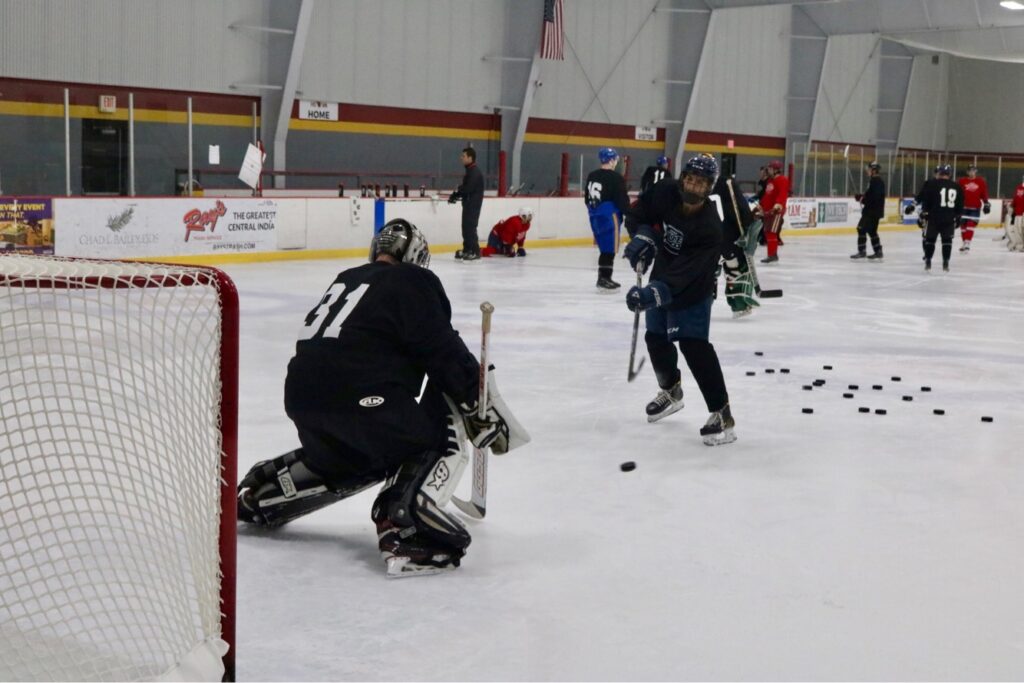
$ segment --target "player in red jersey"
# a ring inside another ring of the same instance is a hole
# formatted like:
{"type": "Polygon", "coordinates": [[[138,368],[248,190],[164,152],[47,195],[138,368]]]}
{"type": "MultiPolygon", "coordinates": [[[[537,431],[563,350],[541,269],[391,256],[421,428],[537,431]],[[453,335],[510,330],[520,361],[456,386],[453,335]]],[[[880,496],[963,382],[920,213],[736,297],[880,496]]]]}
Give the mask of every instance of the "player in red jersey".
{"type": "Polygon", "coordinates": [[[789,194],[789,180],[782,173],[782,163],[777,160],[772,160],[767,167],[768,178],[764,194],[760,197],[759,208],[759,213],[762,217],[768,254],[767,258],[762,259],[762,263],[772,263],[779,261],[777,253],[780,240],[779,236],[783,223],[783,219],[789,194]]]}
{"type": "Polygon", "coordinates": [[[961,224],[961,235],[963,243],[959,251],[963,253],[969,252],[971,241],[982,211],[987,215],[991,210],[987,185],[985,179],[977,174],[977,166],[971,164],[967,169],[967,176],[961,177],[958,181],[964,192],[964,209],[961,224]]]}
{"type": "Polygon", "coordinates": [[[519,256],[526,257],[526,251],[524,245],[526,233],[530,229],[534,211],[529,207],[521,207],[517,214],[499,222],[493,227],[488,237],[488,245],[481,251],[482,256],[487,257],[497,254],[502,254],[509,257],[519,256]]]}

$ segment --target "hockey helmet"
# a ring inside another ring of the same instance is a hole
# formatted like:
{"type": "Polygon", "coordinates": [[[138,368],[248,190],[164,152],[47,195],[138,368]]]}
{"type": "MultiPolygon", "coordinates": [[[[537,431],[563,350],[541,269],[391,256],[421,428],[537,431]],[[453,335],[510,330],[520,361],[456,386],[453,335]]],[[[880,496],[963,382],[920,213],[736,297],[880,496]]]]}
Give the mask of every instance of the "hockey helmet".
{"type": "Polygon", "coordinates": [[[714,185],[717,179],[718,173],[718,164],[714,156],[707,154],[701,154],[690,159],[686,164],[681,175],[692,174],[698,175],[707,178],[710,183],[709,187],[714,185]]]}
{"type": "Polygon", "coordinates": [[[518,211],[518,215],[522,221],[526,222],[530,222],[533,217],[533,208],[526,206],[522,206],[518,211]]]}
{"type": "Polygon", "coordinates": [[[951,165],[947,164],[941,164],[936,167],[935,172],[939,175],[952,176],[953,173],[951,165]]]}
{"type": "Polygon", "coordinates": [[[877,161],[873,161],[868,164],[868,168],[873,171],[881,171],[881,165],[877,161]]]}
{"type": "Polygon", "coordinates": [[[371,243],[369,261],[373,262],[382,254],[387,254],[401,262],[414,264],[425,268],[429,267],[430,255],[427,241],[420,230],[413,224],[403,219],[391,219],[374,237],[371,243]]]}
{"type": "Polygon", "coordinates": [[[601,164],[608,163],[618,159],[619,155],[615,149],[610,147],[600,148],[598,155],[601,164]]]}
{"type": "Polygon", "coordinates": [[[767,168],[774,170],[777,172],[781,173],[783,168],[782,162],[778,160],[773,160],[768,163],[767,168]]]}
{"type": "Polygon", "coordinates": [[[658,167],[667,167],[669,164],[669,158],[665,155],[661,155],[657,157],[656,163],[658,167]]]}

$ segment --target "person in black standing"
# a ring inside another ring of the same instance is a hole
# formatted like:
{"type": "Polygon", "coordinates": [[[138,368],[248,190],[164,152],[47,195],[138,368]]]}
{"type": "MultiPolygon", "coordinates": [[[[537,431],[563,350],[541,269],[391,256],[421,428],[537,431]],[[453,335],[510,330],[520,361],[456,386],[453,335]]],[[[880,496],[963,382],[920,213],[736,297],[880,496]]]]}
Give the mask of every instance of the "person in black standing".
{"type": "Polygon", "coordinates": [[[673,178],[671,171],[669,170],[670,162],[668,157],[664,155],[660,155],[656,161],[656,165],[647,167],[642,175],[640,187],[640,193],[644,192],[658,182],[667,178],[673,178]]]}
{"type": "Polygon", "coordinates": [[[599,250],[598,277],[596,285],[599,292],[609,292],[619,288],[620,284],[612,279],[614,258],[618,248],[618,238],[624,215],[629,209],[629,201],[624,179],[615,169],[619,159],[617,151],[609,147],[599,150],[600,168],[591,172],[586,181],[584,200],[588,209],[591,228],[599,250]]]}
{"type": "Polygon", "coordinates": [[[449,203],[455,203],[461,200],[463,207],[461,225],[463,241],[463,249],[456,251],[455,258],[467,262],[480,260],[480,248],[477,230],[484,194],[484,181],[483,176],[476,163],[476,150],[471,147],[467,147],[462,150],[461,161],[465,169],[465,174],[462,182],[448,200],[449,203]]]}
{"type": "Polygon", "coordinates": [[[397,219],[388,222],[371,243],[370,262],[339,273],[305,318],[285,379],[284,408],[297,429],[300,448],[253,466],[239,484],[238,509],[240,521],[273,529],[387,480],[372,506],[379,548],[389,576],[428,574],[458,567],[471,538],[459,519],[444,510],[469,458],[462,448],[465,438],[498,454],[509,451],[509,425],[500,413],[508,414],[490,376],[485,417],[477,415],[480,365],[451,324],[451,306],[439,278],[428,270],[430,252],[423,234],[408,221],[397,219]]]}
{"type": "MultiPolygon", "coordinates": [[[[964,204],[963,191],[959,184],[951,180],[952,167],[946,163],[935,168],[936,177],[925,182],[915,199],[920,208],[920,214],[926,223],[923,241],[925,268],[926,272],[930,271],[937,236],[941,236],[942,246],[943,271],[948,272],[954,233],[962,215],[964,204]]],[[[910,214],[914,212],[914,205],[908,205],[904,213],[910,214]]]]}
{"type": "Polygon", "coordinates": [[[683,394],[677,352],[673,343],[677,343],[711,414],[700,433],[705,444],[711,446],[729,443],[736,439],[728,394],[719,360],[709,340],[709,330],[717,267],[721,254],[724,214],[721,201],[709,201],[718,173],[718,164],[711,156],[697,156],[686,163],[678,182],[661,182],[643,195],[631,210],[630,219],[639,227],[624,252],[633,268],[644,272],[653,262],[653,270],[646,286],[630,288],[626,298],[627,307],[633,311],[644,311],[646,326],[645,340],[660,390],[646,408],[648,422],[655,422],[683,408],[683,394]]]}
{"type": "Polygon", "coordinates": [[[864,259],[881,261],[883,257],[882,245],[878,233],[878,225],[885,212],[886,186],[880,175],[881,167],[878,162],[872,162],[866,167],[869,178],[869,184],[864,194],[856,197],[862,206],[862,216],[857,227],[857,253],[850,256],[851,260],[864,259]],[[866,252],[866,241],[870,238],[873,252],[869,257],[866,252]]]}

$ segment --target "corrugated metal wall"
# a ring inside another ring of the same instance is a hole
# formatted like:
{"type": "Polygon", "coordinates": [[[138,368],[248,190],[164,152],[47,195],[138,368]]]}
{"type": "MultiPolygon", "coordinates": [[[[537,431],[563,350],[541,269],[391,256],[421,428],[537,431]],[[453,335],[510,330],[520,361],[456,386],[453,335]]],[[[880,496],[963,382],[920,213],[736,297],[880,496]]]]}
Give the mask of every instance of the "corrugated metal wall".
{"type": "Polygon", "coordinates": [[[811,140],[828,141],[873,145],[875,141],[877,122],[875,111],[877,105],[881,48],[879,36],[871,34],[833,36],[829,38],[811,133],[811,140]]]}
{"type": "Polygon", "coordinates": [[[1024,152],[1024,131],[1020,124],[1024,108],[1024,66],[1016,64],[957,58],[950,58],[948,70],[948,149],[964,151],[1024,152]]]}
{"type": "Polygon", "coordinates": [[[915,56],[899,138],[899,147],[904,148],[938,150],[946,149],[947,136],[949,59],[943,56],[936,56],[933,64],[933,57],[929,55],[915,56]]]}

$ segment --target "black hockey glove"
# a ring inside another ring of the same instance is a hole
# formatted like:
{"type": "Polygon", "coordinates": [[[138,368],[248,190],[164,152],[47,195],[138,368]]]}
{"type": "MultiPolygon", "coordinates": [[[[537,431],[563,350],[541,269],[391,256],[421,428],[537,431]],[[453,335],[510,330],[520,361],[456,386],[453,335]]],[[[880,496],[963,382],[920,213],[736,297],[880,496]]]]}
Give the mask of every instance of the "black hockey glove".
{"type": "Polygon", "coordinates": [[[667,284],[656,280],[651,280],[646,287],[631,287],[626,297],[626,304],[631,312],[644,311],[666,305],[671,302],[672,298],[671,292],[667,284]]]}
{"type": "Polygon", "coordinates": [[[904,209],[904,214],[906,215],[910,215],[914,213],[916,208],[914,204],[912,203],[907,205],[904,209]]]}
{"type": "Polygon", "coordinates": [[[456,191],[451,194],[447,200],[449,204],[454,204],[458,202],[461,198],[460,193],[456,191]]]}
{"type": "Polygon", "coordinates": [[[509,434],[508,425],[492,406],[488,406],[483,418],[478,415],[478,401],[473,400],[472,404],[463,403],[458,406],[463,418],[468,437],[476,448],[485,449],[495,444],[495,452],[503,453],[507,451],[509,434]]]}
{"type": "Polygon", "coordinates": [[[991,212],[991,206],[989,202],[985,202],[983,206],[983,213],[987,215],[991,212]]]}
{"type": "Polygon", "coordinates": [[[660,240],[651,227],[645,225],[639,227],[636,234],[627,245],[624,250],[624,257],[628,259],[633,270],[644,274],[655,259],[659,245],[660,240]]]}

